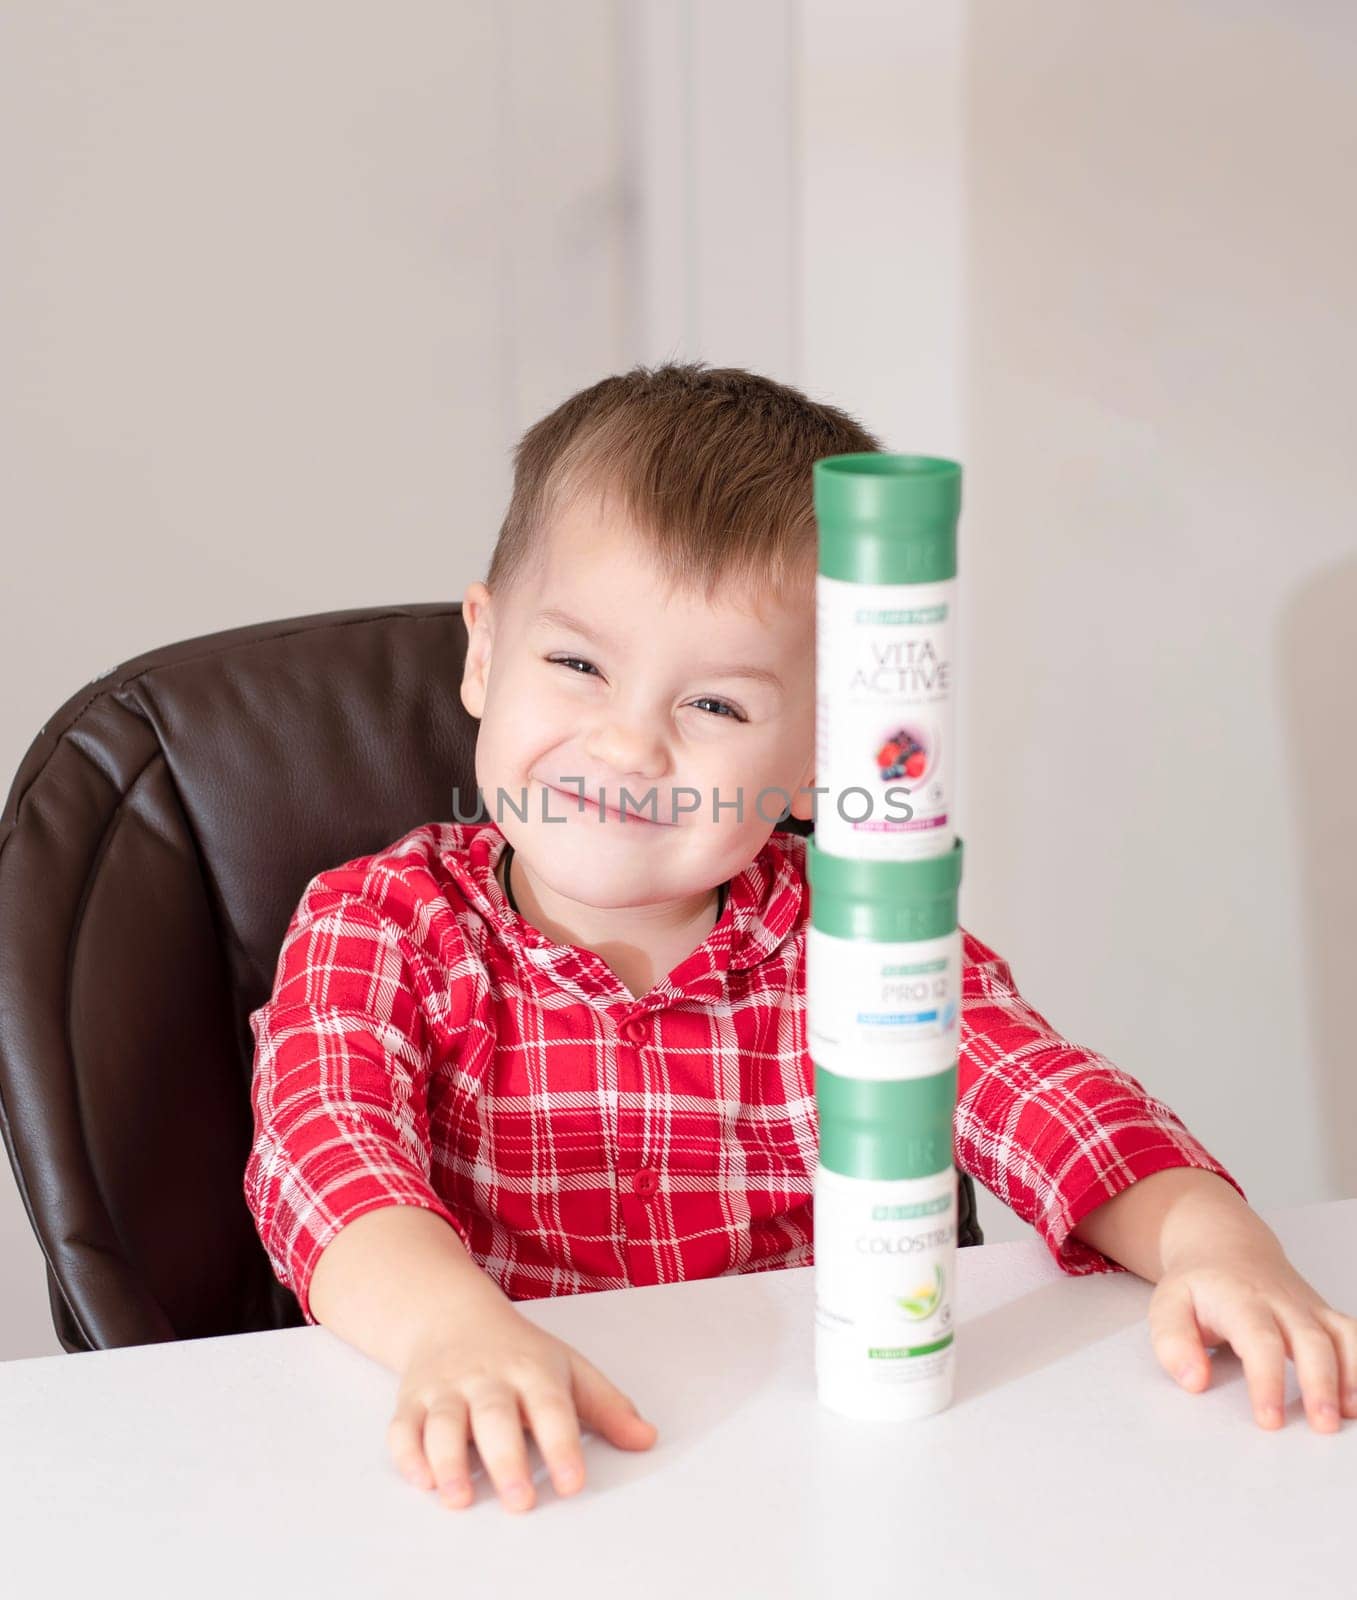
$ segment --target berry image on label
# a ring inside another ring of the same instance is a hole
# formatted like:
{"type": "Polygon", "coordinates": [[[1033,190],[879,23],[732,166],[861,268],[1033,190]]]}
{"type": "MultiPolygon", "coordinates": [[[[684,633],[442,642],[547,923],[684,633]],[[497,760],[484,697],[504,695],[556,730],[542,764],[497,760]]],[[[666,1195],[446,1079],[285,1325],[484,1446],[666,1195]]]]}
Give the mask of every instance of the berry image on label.
{"type": "Polygon", "coordinates": [[[923,743],[912,730],[901,728],[890,734],[877,751],[876,762],[881,779],[888,782],[903,777],[919,780],[928,769],[928,755],[923,743]]]}

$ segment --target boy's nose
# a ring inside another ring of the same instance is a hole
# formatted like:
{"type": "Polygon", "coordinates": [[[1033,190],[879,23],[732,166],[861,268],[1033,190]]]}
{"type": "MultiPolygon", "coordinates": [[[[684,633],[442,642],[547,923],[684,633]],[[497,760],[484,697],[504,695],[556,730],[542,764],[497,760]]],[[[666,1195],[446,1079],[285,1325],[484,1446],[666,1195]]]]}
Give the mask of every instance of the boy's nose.
{"type": "Polygon", "coordinates": [[[586,736],[584,748],[591,760],[605,765],[623,777],[634,776],[657,779],[664,773],[666,761],[662,742],[648,728],[613,717],[594,726],[586,736]]]}

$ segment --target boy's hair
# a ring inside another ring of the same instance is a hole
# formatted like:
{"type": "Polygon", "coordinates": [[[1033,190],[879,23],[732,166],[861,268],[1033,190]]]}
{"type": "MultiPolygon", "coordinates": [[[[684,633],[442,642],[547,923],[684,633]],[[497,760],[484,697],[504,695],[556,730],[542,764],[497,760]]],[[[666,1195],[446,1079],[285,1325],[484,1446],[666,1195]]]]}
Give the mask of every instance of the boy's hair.
{"type": "Polygon", "coordinates": [[[720,585],[754,585],[757,592],[784,595],[814,575],[817,549],[811,465],[824,455],[883,450],[881,443],[849,415],[787,386],[737,367],[714,368],[695,362],[633,368],[579,391],[526,431],[516,448],[513,491],[486,577],[491,593],[508,586],[534,553],[545,524],[582,494],[615,495],[662,573],[676,585],[713,596],[720,585]]]}

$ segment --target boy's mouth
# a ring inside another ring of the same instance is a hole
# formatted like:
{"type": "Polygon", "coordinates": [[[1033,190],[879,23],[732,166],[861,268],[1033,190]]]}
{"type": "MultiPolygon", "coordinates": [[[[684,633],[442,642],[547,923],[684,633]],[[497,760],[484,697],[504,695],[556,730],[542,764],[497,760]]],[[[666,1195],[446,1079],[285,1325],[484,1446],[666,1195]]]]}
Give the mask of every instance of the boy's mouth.
{"type": "MultiPolygon", "coordinates": [[[[572,807],[582,815],[587,815],[602,822],[611,821],[628,825],[639,825],[649,828],[670,826],[658,816],[652,817],[641,812],[629,805],[625,812],[606,804],[601,808],[598,800],[577,790],[565,791],[552,784],[544,784],[546,788],[560,797],[567,812],[572,807]]],[[[658,813],[658,803],[655,808],[658,813]]]]}

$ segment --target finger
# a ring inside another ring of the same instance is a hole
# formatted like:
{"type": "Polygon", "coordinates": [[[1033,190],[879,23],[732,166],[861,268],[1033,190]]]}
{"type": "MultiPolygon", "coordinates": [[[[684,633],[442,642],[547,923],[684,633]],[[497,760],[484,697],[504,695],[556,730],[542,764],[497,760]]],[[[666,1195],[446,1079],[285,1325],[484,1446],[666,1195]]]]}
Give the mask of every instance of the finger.
{"type": "Polygon", "coordinates": [[[1292,1358],[1310,1424],[1316,1431],[1333,1432],[1341,1426],[1338,1408],[1339,1379],[1338,1358],[1330,1332],[1311,1316],[1282,1314],[1279,1318],[1286,1344],[1292,1358]]]}
{"type": "Polygon", "coordinates": [[[1190,1290],[1181,1279],[1165,1279],[1156,1289],[1149,1306],[1148,1318],[1152,1347],[1156,1356],[1166,1371],[1185,1388],[1195,1392],[1210,1385],[1211,1365],[1200,1331],[1190,1290]]]}
{"type": "Polygon", "coordinates": [[[558,1493],[572,1494],[582,1487],[584,1480],[584,1461],[579,1423],[572,1397],[559,1387],[525,1387],[521,1392],[523,1409],[558,1493]]]}
{"type": "Polygon", "coordinates": [[[640,1450],[651,1448],[657,1434],[656,1426],[640,1416],[632,1401],[586,1359],[572,1351],[571,1362],[573,1393],[580,1422],[622,1449],[640,1450]]]}
{"type": "Polygon", "coordinates": [[[1243,1364],[1249,1394],[1256,1419],[1261,1426],[1270,1429],[1280,1427],[1284,1420],[1283,1406],[1287,1348],[1275,1316],[1265,1301],[1250,1297],[1232,1303],[1219,1319],[1225,1336],[1243,1364]]]}
{"type": "Polygon", "coordinates": [[[416,1487],[426,1490],[432,1486],[432,1475],[422,1444],[425,1409],[422,1404],[411,1398],[401,1400],[388,1426],[387,1440],[389,1452],[393,1461],[404,1477],[416,1487]]]}
{"type": "Polygon", "coordinates": [[[514,1511],[527,1511],[535,1501],[517,1393],[505,1383],[487,1382],[468,1395],[473,1437],[486,1471],[507,1509],[514,1511]]]}
{"type": "Polygon", "coordinates": [[[1332,1333],[1339,1362],[1340,1374],[1341,1410],[1346,1417],[1357,1418],[1357,1319],[1324,1306],[1317,1314],[1319,1320],[1332,1333]]]}
{"type": "Polygon", "coordinates": [[[455,1392],[439,1395],[428,1409],[424,1424],[424,1450],[434,1482],[444,1503],[453,1507],[467,1506],[475,1498],[469,1465],[468,1426],[468,1405],[464,1396],[455,1392]]]}

